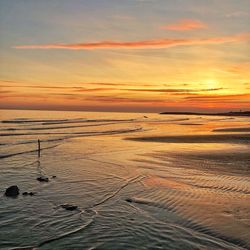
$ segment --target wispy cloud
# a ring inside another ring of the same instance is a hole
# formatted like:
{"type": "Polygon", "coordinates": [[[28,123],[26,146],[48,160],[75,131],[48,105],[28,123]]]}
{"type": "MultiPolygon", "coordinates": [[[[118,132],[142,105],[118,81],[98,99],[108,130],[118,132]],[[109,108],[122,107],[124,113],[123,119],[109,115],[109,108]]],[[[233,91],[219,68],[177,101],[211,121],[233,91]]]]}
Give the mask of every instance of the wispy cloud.
{"type": "Polygon", "coordinates": [[[99,92],[108,91],[118,90],[115,88],[82,88],[78,90],[75,91],[82,92],[98,92],[101,91],[99,92]]]}
{"type": "Polygon", "coordinates": [[[226,17],[229,18],[240,17],[249,16],[250,15],[249,12],[245,11],[237,11],[233,12],[226,14],[226,17]]]}
{"type": "Polygon", "coordinates": [[[246,74],[246,72],[249,72],[250,65],[250,61],[245,62],[239,63],[233,66],[229,69],[229,72],[241,74],[246,74]]]}
{"type": "MultiPolygon", "coordinates": [[[[60,83],[51,83],[50,86],[42,84],[37,84],[28,85],[23,82],[4,80],[0,80],[0,88],[20,88],[41,89],[55,89],[76,90],[85,89],[87,88],[82,86],[94,86],[121,87],[131,87],[137,85],[135,86],[149,87],[153,87],[157,84],[153,83],[151,84],[140,82],[123,82],[125,83],[117,82],[82,82],[74,83],[74,85],[70,86],[63,86],[57,85],[60,83]]],[[[172,85],[176,86],[176,84],[164,84],[164,86],[172,86],[172,85]]]]}
{"type": "Polygon", "coordinates": [[[184,98],[187,100],[198,100],[204,102],[212,101],[216,101],[221,100],[221,101],[225,100],[229,100],[231,101],[235,100],[236,101],[249,100],[250,98],[250,94],[246,93],[247,94],[233,94],[215,95],[206,95],[192,96],[188,96],[184,98]]]}
{"type": "Polygon", "coordinates": [[[204,23],[198,20],[190,19],[182,19],[175,23],[161,26],[161,29],[165,30],[182,31],[188,31],[192,30],[203,29],[207,28],[207,25],[204,23]]]}
{"type": "Polygon", "coordinates": [[[16,46],[13,48],[20,49],[61,49],[76,50],[99,49],[153,49],[166,48],[178,46],[208,45],[230,43],[235,42],[250,41],[250,33],[235,34],[237,35],[205,38],[196,39],[198,38],[189,39],[191,38],[182,38],[184,39],[176,38],[156,39],[152,40],[132,41],[102,41],[96,42],[82,43],[64,44],[62,43],[50,44],[21,45],[16,46]]]}
{"type": "Polygon", "coordinates": [[[115,19],[127,21],[136,19],[134,17],[126,15],[114,15],[113,18],[115,19]]]}
{"type": "Polygon", "coordinates": [[[152,99],[138,98],[119,97],[111,96],[93,96],[85,98],[85,100],[101,102],[106,103],[104,102],[111,103],[164,103],[168,101],[169,100],[159,100],[159,98],[152,99]]]}
{"type": "Polygon", "coordinates": [[[203,92],[218,91],[224,89],[222,88],[212,88],[208,89],[124,89],[128,91],[143,92],[152,92],[169,93],[186,93],[199,92],[203,92]]]}
{"type": "Polygon", "coordinates": [[[4,90],[0,90],[0,96],[3,96],[7,94],[13,93],[13,91],[4,90]]]}
{"type": "MultiPolygon", "coordinates": [[[[140,92],[148,92],[169,93],[188,93],[205,92],[218,91],[223,89],[225,88],[218,88],[198,89],[194,89],[188,88],[190,89],[184,88],[186,89],[180,88],[145,88],[148,87],[152,87],[156,85],[150,84],[136,84],[138,87],[138,85],[144,88],[127,88],[135,85],[124,85],[112,83],[99,83],[101,87],[88,88],[79,86],[55,86],[33,85],[15,85],[17,84],[11,85],[2,85],[0,80],[0,88],[9,89],[23,88],[34,89],[56,90],[64,90],[81,93],[88,92],[94,92],[115,91],[119,91],[140,92]],[[101,86],[106,86],[107,84],[107,87],[103,87],[101,86]]],[[[170,84],[168,85],[167,84],[164,86],[171,86],[170,84]]],[[[96,83],[92,85],[98,85],[98,83],[96,83]]]]}

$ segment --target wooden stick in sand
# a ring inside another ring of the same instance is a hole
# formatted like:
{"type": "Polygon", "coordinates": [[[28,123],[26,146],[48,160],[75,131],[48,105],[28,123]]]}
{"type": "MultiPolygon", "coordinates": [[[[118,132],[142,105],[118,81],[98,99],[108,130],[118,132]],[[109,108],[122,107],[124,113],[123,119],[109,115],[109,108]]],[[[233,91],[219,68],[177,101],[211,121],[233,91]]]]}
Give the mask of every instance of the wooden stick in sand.
{"type": "Polygon", "coordinates": [[[40,140],[38,138],[38,156],[40,159],[40,153],[41,149],[40,144],[40,140]]]}

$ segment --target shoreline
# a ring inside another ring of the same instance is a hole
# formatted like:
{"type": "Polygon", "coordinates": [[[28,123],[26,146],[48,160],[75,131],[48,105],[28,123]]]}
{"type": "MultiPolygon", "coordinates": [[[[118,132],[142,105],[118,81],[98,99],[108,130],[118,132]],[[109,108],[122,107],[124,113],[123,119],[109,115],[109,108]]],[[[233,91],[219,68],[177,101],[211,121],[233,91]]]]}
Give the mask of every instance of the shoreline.
{"type": "Polygon", "coordinates": [[[245,111],[241,112],[234,112],[218,113],[207,113],[191,112],[162,112],[158,114],[162,115],[197,115],[214,116],[244,116],[249,117],[250,115],[250,111],[245,111]]]}

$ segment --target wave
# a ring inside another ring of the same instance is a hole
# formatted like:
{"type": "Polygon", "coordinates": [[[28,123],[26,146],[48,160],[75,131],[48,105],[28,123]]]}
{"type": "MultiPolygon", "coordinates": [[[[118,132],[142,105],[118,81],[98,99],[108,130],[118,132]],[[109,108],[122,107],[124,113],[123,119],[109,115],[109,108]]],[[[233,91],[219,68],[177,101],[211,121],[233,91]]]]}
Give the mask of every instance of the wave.
{"type": "Polygon", "coordinates": [[[235,120],[235,117],[227,117],[223,118],[219,118],[209,119],[209,118],[206,120],[211,121],[224,121],[231,120],[235,120]]]}
{"type": "Polygon", "coordinates": [[[81,118],[71,119],[37,119],[17,118],[19,119],[8,120],[4,120],[0,121],[3,123],[10,124],[21,124],[25,126],[26,125],[28,126],[34,123],[37,124],[46,126],[47,125],[71,124],[74,123],[105,123],[134,122],[138,121],[139,122],[155,123],[154,122],[160,123],[177,122],[182,121],[186,121],[190,120],[190,118],[186,118],[168,119],[146,119],[148,120],[142,119],[92,119],[81,118]]]}
{"type": "Polygon", "coordinates": [[[128,122],[135,121],[135,119],[72,119],[74,120],[69,120],[62,122],[45,122],[41,124],[44,125],[51,125],[67,123],[84,123],[82,122],[86,123],[86,122],[90,123],[107,122],[128,122]]]}
{"type": "Polygon", "coordinates": [[[18,124],[36,123],[40,123],[43,125],[52,125],[66,123],[72,123],[91,122],[122,122],[133,121],[136,119],[88,119],[84,118],[68,119],[35,119],[17,118],[19,119],[8,120],[4,120],[0,121],[3,123],[18,124]]]}
{"type": "Polygon", "coordinates": [[[145,120],[147,121],[143,120],[143,122],[152,123],[167,123],[176,122],[187,121],[191,119],[189,118],[180,118],[176,119],[155,119],[145,120]]]}
{"type": "Polygon", "coordinates": [[[52,237],[49,238],[40,242],[33,246],[29,246],[17,247],[12,248],[9,250],[17,250],[21,249],[30,250],[34,250],[39,249],[45,245],[71,236],[74,234],[81,232],[83,230],[87,229],[95,221],[95,217],[98,215],[97,211],[93,210],[90,218],[86,221],[83,220],[81,215],[85,213],[85,214],[89,215],[90,214],[89,211],[81,211],[76,214],[76,215],[79,214],[79,219],[82,223],[77,227],[68,231],[62,233],[56,236],[52,237]]]}
{"type": "Polygon", "coordinates": [[[99,131],[83,132],[55,132],[49,133],[51,132],[41,133],[8,133],[0,134],[0,136],[4,137],[9,136],[19,136],[36,135],[79,135],[86,136],[103,135],[108,135],[117,134],[128,133],[133,132],[142,131],[142,127],[138,127],[140,128],[128,129],[112,130],[108,131],[104,131],[98,132],[99,131]]]}
{"type": "Polygon", "coordinates": [[[9,128],[1,129],[0,131],[19,131],[36,130],[45,130],[62,129],[76,128],[91,127],[102,126],[109,125],[113,125],[118,123],[116,122],[111,122],[107,123],[103,123],[93,124],[81,125],[65,126],[45,127],[39,127],[23,128],[9,128]]]}
{"type": "MultiPolygon", "coordinates": [[[[0,146],[9,146],[7,147],[12,146],[20,145],[33,144],[37,144],[37,139],[33,140],[21,141],[8,143],[0,144],[0,146]]],[[[55,142],[64,140],[70,138],[67,136],[63,137],[57,138],[47,139],[40,140],[41,144],[43,142],[55,142]]]]}
{"type": "Polygon", "coordinates": [[[79,232],[85,229],[91,225],[94,221],[95,216],[93,216],[88,222],[83,224],[77,228],[70,231],[62,234],[56,237],[53,237],[40,243],[39,243],[37,247],[41,247],[47,244],[61,239],[64,238],[71,236],[71,235],[79,232]]]}
{"type": "Polygon", "coordinates": [[[64,122],[69,120],[67,119],[56,120],[50,119],[36,119],[20,118],[16,118],[18,119],[8,120],[3,120],[0,122],[5,123],[12,123],[16,124],[23,123],[34,123],[49,122],[57,121],[64,122]]]}
{"type": "MultiPolygon", "coordinates": [[[[36,149],[33,150],[25,151],[9,154],[4,155],[0,155],[0,159],[8,158],[11,157],[24,154],[38,152],[38,150],[36,149]]],[[[54,148],[58,146],[59,145],[53,145],[53,146],[42,148],[39,150],[42,151],[48,149],[54,148]]]]}
{"type": "MultiPolygon", "coordinates": [[[[14,136],[33,135],[45,135],[66,134],[70,135],[62,138],[49,139],[45,140],[39,140],[42,142],[52,142],[59,141],[76,138],[79,137],[84,137],[100,135],[111,135],[129,133],[142,131],[142,129],[140,126],[139,128],[129,129],[124,129],[107,131],[99,132],[85,132],[65,133],[36,133],[16,134],[9,134],[9,136],[14,136]]],[[[8,158],[14,156],[22,154],[37,152],[37,149],[34,150],[32,150],[19,152],[11,153],[13,154],[0,155],[0,159],[8,158]]],[[[24,144],[37,143],[37,140],[32,140],[34,141],[30,141],[24,142],[26,141],[19,143],[20,144],[24,144]]],[[[45,148],[40,149],[43,150],[51,148],[58,146],[58,145],[49,147],[45,148]]],[[[17,143],[15,144],[9,144],[9,146],[16,145],[18,145],[19,144],[17,143]]],[[[7,134],[5,135],[0,135],[1,136],[8,136],[7,134]]]]}
{"type": "Polygon", "coordinates": [[[201,123],[176,123],[179,125],[183,125],[196,126],[205,125],[201,123]]]}

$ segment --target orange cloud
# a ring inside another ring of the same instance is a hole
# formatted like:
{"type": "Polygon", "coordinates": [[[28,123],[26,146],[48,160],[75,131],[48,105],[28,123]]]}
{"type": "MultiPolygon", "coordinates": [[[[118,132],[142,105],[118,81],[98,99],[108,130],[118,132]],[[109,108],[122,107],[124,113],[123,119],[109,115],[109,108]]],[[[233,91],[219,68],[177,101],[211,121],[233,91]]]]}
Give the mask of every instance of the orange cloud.
{"type": "Polygon", "coordinates": [[[128,91],[143,92],[152,92],[169,93],[186,93],[199,92],[203,92],[218,91],[224,89],[222,88],[212,88],[208,89],[123,89],[128,91]]]}
{"type": "Polygon", "coordinates": [[[217,95],[219,94],[215,95],[204,95],[194,96],[190,96],[186,97],[186,99],[190,99],[192,100],[197,99],[195,100],[200,99],[203,101],[206,101],[210,99],[217,100],[221,100],[225,99],[236,100],[240,101],[241,99],[246,98],[249,100],[250,98],[250,93],[245,93],[247,94],[243,93],[245,94],[231,94],[217,95]]]}
{"type": "Polygon", "coordinates": [[[183,39],[175,38],[160,39],[137,41],[105,41],[85,43],[80,43],[66,44],[60,43],[56,44],[20,45],[13,47],[19,49],[68,49],[70,50],[95,49],[145,49],[149,48],[153,49],[166,48],[186,45],[184,46],[202,45],[217,44],[221,44],[235,42],[250,41],[250,33],[244,33],[242,34],[238,34],[230,36],[226,36],[206,38],[196,39],[197,38],[192,39],[184,38],[183,39]]]}
{"type": "Polygon", "coordinates": [[[180,20],[176,23],[167,25],[161,27],[161,29],[167,30],[182,31],[187,31],[192,30],[203,29],[207,28],[207,25],[202,22],[198,20],[188,19],[182,19],[184,20],[180,20]]]}

